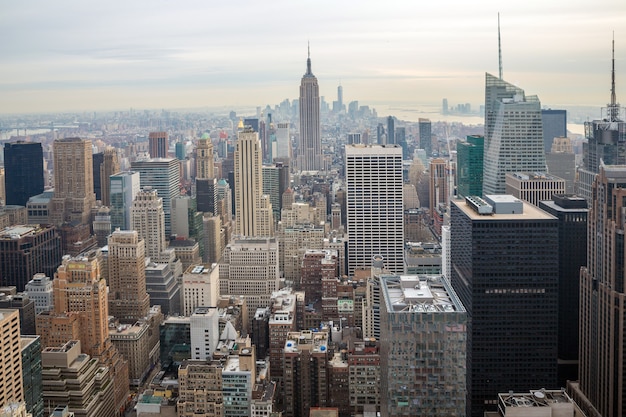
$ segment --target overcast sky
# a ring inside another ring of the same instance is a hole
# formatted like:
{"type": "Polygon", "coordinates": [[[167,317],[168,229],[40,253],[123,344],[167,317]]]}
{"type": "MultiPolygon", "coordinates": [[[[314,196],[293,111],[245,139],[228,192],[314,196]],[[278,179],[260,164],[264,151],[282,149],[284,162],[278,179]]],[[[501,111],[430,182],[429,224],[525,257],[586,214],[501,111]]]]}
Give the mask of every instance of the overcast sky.
{"type": "Polygon", "coordinates": [[[504,79],[521,87],[529,94],[537,94],[544,105],[604,105],[609,99],[612,34],[615,30],[617,97],[626,103],[626,0],[532,0],[518,1],[420,0],[398,1],[202,0],[198,1],[130,0],[123,1],[3,0],[0,9],[0,113],[141,108],[179,108],[276,104],[286,98],[297,98],[300,79],[306,69],[307,41],[310,41],[313,73],[318,77],[321,93],[330,102],[336,99],[336,87],[342,83],[345,101],[359,100],[361,104],[400,103],[405,106],[440,103],[444,96],[452,103],[469,102],[476,106],[484,101],[484,72],[498,73],[497,15],[500,11],[504,79]]]}

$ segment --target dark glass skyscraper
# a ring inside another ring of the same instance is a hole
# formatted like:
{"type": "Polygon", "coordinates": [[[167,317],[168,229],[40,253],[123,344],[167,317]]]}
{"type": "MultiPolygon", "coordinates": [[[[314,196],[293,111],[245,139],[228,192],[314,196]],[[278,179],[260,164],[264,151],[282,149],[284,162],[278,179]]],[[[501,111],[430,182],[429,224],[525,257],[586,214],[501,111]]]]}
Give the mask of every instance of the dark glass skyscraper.
{"type": "Polygon", "coordinates": [[[534,206],[508,195],[491,195],[484,199],[466,197],[466,201],[456,200],[451,203],[451,283],[468,312],[467,385],[472,410],[467,416],[482,417],[485,410],[495,410],[498,393],[510,391],[525,392],[532,387],[554,387],[557,381],[558,250],[558,219],[534,206]]]}
{"type": "Polygon", "coordinates": [[[544,151],[547,153],[551,151],[553,139],[557,137],[567,137],[567,114],[566,110],[541,109],[541,115],[543,127],[543,131],[544,151]]]}
{"type": "Polygon", "coordinates": [[[482,196],[483,188],[483,167],[484,145],[484,137],[477,135],[471,135],[466,137],[466,141],[457,141],[457,194],[462,197],[469,196],[482,196]]]}
{"type": "Polygon", "coordinates": [[[4,144],[5,188],[6,186],[6,204],[26,206],[28,199],[43,192],[44,188],[43,161],[43,153],[41,143],[21,142],[4,144]]]}
{"type": "Polygon", "coordinates": [[[558,353],[559,365],[558,370],[559,386],[564,388],[567,380],[578,380],[578,334],[579,284],[580,268],[587,265],[587,222],[588,212],[587,203],[584,198],[572,195],[552,195],[552,201],[540,201],[538,207],[558,218],[559,248],[559,286],[558,353]]]}
{"type": "Polygon", "coordinates": [[[419,129],[419,148],[424,149],[426,152],[427,157],[432,156],[432,128],[431,121],[428,119],[420,118],[418,123],[419,129]]]}

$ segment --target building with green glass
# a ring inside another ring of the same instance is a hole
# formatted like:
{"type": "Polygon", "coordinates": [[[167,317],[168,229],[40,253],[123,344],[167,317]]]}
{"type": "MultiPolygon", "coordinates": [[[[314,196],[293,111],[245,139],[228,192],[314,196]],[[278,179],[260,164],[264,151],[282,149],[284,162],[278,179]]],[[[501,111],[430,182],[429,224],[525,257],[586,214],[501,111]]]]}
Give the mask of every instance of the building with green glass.
{"type": "Polygon", "coordinates": [[[457,195],[462,197],[475,195],[482,196],[483,190],[483,166],[484,144],[484,136],[476,135],[468,135],[465,141],[458,140],[457,145],[457,195]]]}

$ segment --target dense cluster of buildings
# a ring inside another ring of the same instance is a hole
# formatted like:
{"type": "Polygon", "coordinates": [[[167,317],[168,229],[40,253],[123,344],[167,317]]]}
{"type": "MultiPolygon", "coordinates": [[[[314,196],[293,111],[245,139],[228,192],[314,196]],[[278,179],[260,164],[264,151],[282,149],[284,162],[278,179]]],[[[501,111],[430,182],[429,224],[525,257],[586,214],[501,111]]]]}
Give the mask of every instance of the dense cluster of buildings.
{"type": "Polygon", "coordinates": [[[112,417],[121,415],[198,417],[418,416],[626,416],[623,359],[626,330],[624,216],[626,201],[626,126],[613,93],[604,118],[587,123],[581,164],[567,135],[564,111],[542,109],[538,98],[496,76],[486,74],[484,135],[472,134],[441,147],[427,119],[410,126],[392,117],[365,121],[357,102],[344,106],[341,86],[331,110],[321,97],[309,56],[293,111],[300,123],[274,122],[271,116],[230,120],[232,127],[181,134],[159,129],[122,144],[75,137],[57,138],[48,146],[34,140],[5,143],[0,218],[0,416],[112,417]],[[321,115],[352,123],[346,132],[334,132],[321,125],[321,115]]]}

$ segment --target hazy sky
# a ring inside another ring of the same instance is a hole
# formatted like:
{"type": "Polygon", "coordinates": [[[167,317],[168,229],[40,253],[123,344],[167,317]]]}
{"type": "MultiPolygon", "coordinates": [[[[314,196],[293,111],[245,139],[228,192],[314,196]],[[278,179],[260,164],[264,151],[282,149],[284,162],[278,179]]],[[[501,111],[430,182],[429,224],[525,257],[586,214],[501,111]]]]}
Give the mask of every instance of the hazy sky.
{"type": "Polygon", "coordinates": [[[396,1],[202,0],[198,1],[130,0],[123,1],[3,0],[0,9],[0,113],[141,108],[179,108],[276,104],[286,98],[297,98],[300,79],[306,68],[307,40],[311,46],[312,68],[320,83],[320,92],[330,102],[336,99],[336,86],[343,85],[344,101],[359,100],[361,104],[401,103],[405,106],[440,103],[444,96],[452,103],[467,102],[477,105],[484,101],[484,72],[498,73],[497,15],[500,11],[503,55],[504,79],[525,89],[527,94],[537,94],[544,105],[603,105],[609,100],[611,37],[615,30],[617,87],[618,100],[626,101],[626,0],[534,0],[514,1],[422,0],[396,1]]]}

